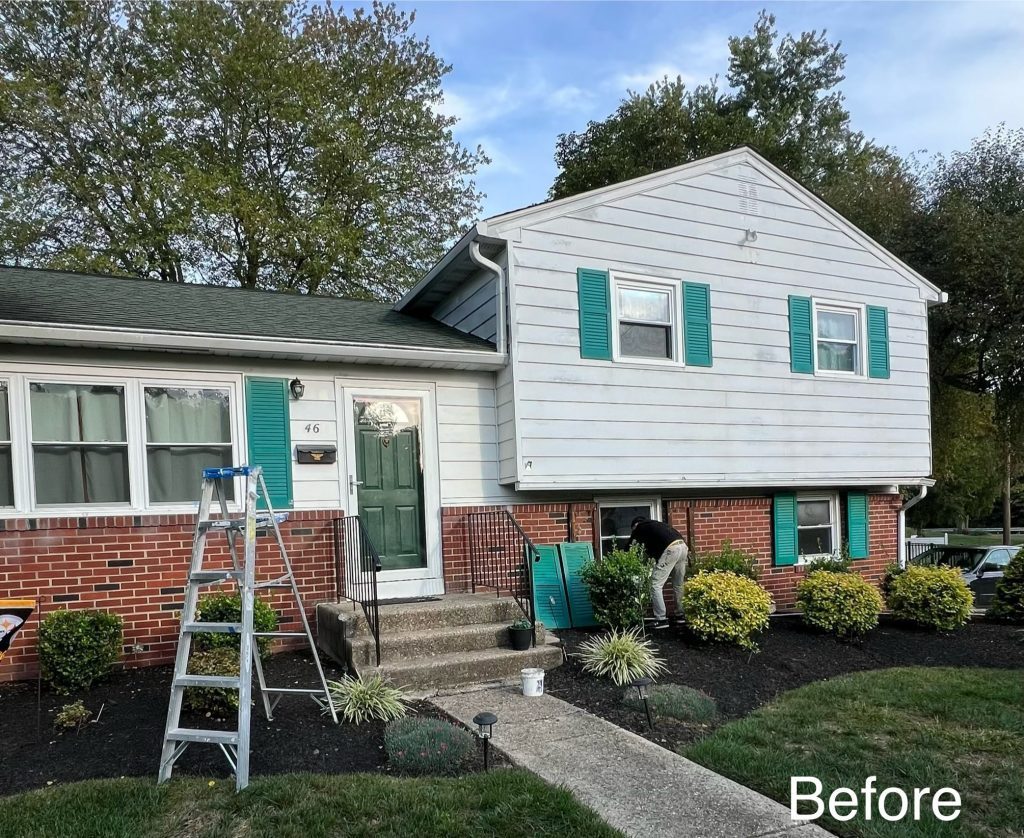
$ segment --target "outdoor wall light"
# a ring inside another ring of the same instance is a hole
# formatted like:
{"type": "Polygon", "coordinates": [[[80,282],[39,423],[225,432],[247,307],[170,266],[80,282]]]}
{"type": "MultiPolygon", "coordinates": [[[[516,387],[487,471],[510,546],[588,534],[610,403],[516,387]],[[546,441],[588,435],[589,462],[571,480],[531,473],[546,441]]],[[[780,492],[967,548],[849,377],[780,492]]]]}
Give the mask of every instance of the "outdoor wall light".
{"type": "Polygon", "coordinates": [[[304,396],[305,386],[299,378],[293,378],[289,384],[289,389],[291,394],[294,399],[299,400],[304,396]]]}
{"type": "Polygon", "coordinates": [[[758,237],[757,231],[752,229],[747,229],[744,234],[744,238],[746,242],[751,243],[757,241],[758,237]]]}
{"type": "Polygon", "coordinates": [[[479,738],[483,740],[484,754],[484,768],[485,772],[489,770],[489,742],[493,733],[493,726],[497,721],[497,716],[493,713],[484,711],[479,713],[474,717],[473,722],[477,725],[479,738]]]}
{"type": "Polygon", "coordinates": [[[649,706],[649,686],[653,683],[653,679],[647,676],[643,676],[633,681],[630,685],[637,689],[639,698],[643,701],[648,724],[652,730],[654,726],[649,706]]]}

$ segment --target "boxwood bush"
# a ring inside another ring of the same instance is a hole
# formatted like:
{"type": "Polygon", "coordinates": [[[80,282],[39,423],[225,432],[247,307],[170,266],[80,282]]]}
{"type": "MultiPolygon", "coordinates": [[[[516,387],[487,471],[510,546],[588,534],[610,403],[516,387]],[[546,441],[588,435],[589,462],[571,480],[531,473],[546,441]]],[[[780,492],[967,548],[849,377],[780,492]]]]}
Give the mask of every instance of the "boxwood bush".
{"type": "Polygon", "coordinates": [[[410,775],[453,775],[461,773],[476,753],[476,738],[463,728],[439,719],[405,717],[389,723],[385,729],[384,742],[389,762],[397,772],[410,775]]]}
{"type": "MultiPolygon", "coordinates": [[[[219,623],[241,622],[241,601],[239,593],[226,591],[207,594],[201,597],[197,606],[196,621],[219,623]]],[[[237,651],[240,646],[240,635],[225,633],[202,633],[194,635],[193,648],[198,651],[206,651],[218,648],[229,648],[237,651]]],[[[264,601],[257,596],[254,601],[254,630],[258,632],[276,631],[278,621],[276,612],[264,601]]],[[[271,638],[257,638],[256,642],[259,649],[261,658],[265,659],[269,656],[273,642],[271,638]]]]}
{"type": "MultiPolygon", "coordinates": [[[[239,691],[231,688],[207,687],[191,687],[184,690],[183,703],[188,709],[220,715],[234,714],[239,708],[239,691]]],[[[239,649],[226,646],[218,646],[209,649],[193,652],[190,656],[187,669],[188,674],[199,675],[238,676],[240,661],[239,649]]]]}
{"type": "Polygon", "coordinates": [[[588,588],[595,618],[601,626],[612,628],[625,628],[641,624],[650,600],[650,586],[653,567],[641,546],[634,544],[628,550],[615,549],[599,560],[587,562],[580,570],[581,579],[588,588]]]}
{"type": "Polygon", "coordinates": [[[709,640],[731,643],[752,651],[758,648],[753,637],[767,627],[773,602],[771,596],[754,581],[729,571],[704,572],[699,573],[687,582],[683,593],[683,607],[688,627],[699,637],[709,640]]]}
{"type": "Polygon", "coordinates": [[[861,637],[877,625],[883,605],[883,600],[877,589],[858,574],[819,570],[810,573],[798,583],[796,603],[806,624],[833,634],[842,639],[855,639],[861,637]]]}
{"type": "Polygon", "coordinates": [[[692,556],[687,568],[687,576],[691,577],[701,572],[728,571],[751,579],[755,581],[759,578],[760,572],[755,559],[752,555],[741,549],[734,547],[730,540],[724,540],[718,552],[703,553],[692,556]]]}
{"type": "Polygon", "coordinates": [[[1024,623],[1024,549],[1021,549],[1011,560],[1005,570],[1004,575],[996,584],[994,599],[988,613],[993,618],[1015,623],[1024,623]]]}
{"type": "Polygon", "coordinates": [[[123,642],[123,625],[120,616],[97,610],[63,610],[51,612],[43,620],[39,629],[38,650],[42,677],[57,693],[68,694],[74,691],[86,689],[107,674],[120,655],[123,642]]]}
{"type": "Polygon", "coordinates": [[[891,579],[888,586],[887,601],[896,618],[925,627],[943,630],[954,630],[963,626],[969,619],[973,605],[973,595],[958,569],[944,566],[928,567],[910,566],[905,571],[891,579]]]}

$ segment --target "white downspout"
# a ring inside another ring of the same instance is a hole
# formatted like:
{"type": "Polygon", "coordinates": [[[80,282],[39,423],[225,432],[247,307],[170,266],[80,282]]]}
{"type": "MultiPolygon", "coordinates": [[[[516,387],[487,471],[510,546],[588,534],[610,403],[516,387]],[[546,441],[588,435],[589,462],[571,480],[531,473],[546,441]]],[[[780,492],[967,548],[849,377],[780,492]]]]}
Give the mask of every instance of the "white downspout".
{"type": "Polygon", "coordinates": [[[898,519],[898,563],[901,568],[906,567],[907,556],[906,541],[906,529],[905,516],[906,512],[926,497],[928,492],[928,486],[922,485],[918,494],[907,500],[902,506],[899,512],[898,519]]]}
{"type": "Polygon", "coordinates": [[[505,271],[496,263],[484,257],[481,252],[479,242],[473,240],[470,244],[470,258],[478,267],[491,271],[496,275],[497,289],[497,313],[496,348],[497,354],[504,355],[506,351],[505,278],[505,271]]]}

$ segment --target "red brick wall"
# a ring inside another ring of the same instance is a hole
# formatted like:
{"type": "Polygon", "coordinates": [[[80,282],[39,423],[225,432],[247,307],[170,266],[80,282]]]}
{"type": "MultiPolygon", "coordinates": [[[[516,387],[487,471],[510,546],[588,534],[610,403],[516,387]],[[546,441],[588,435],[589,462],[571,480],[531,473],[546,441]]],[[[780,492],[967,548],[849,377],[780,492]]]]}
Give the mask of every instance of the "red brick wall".
{"type": "MultiPolygon", "coordinates": [[[[719,550],[725,540],[754,555],[761,569],[760,583],[773,595],[779,614],[795,611],[795,587],[806,571],[800,566],[774,567],[772,553],[772,501],[770,496],[741,498],[679,499],[665,500],[666,521],[693,541],[690,548],[700,552],[719,550]]],[[[567,539],[568,511],[573,506],[575,540],[592,540],[596,507],[592,504],[551,503],[515,505],[509,508],[528,536],[538,544],[558,543],[567,539]]],[[[869,500],[870,558],[855,561],[855,568],[870,581],[878,582],[887,564],[897,561],[897,522],[901,500],[898,495],[870,495],[869,500]]],[[[473,513],[505,507],[449,507],[442,510],[442,530],[446,592],[463,592],[470,589],[469,529],[468,516],[473,513]]],[[[670,612],[673,606],[671,586],[667,584],[665,593],[670,612]]],[[[487,531],[476,533],[480,539],[487,531]]]]}
{"type": "MultiPolygon", "coordinates": [[[[193,537],[194,515],[181,515],[22,519],[4,521],[0,537],[0,591],[4,597],[39,598],[43,615],[57,608],[108,610],[124,618],[125,667],[144,666],[172,661],[176,646],[180,608],[193,537]],[[130,651],[139,644],[145,651],[130,651]]],[[[281,528],[309,618],[316,602],[336,597],[331,521],[340,511],[294,511],[281,528]]],[[[34,614],[0,665],[0,682],[34,676],[37,668],[36,641],[39,614],[34,614]]],[[[259,539],[257,573],[259,579],[274,578],[284,571],[273,536],[259,539]]],[[[298,628],[298,615],[288,591],[261,592],[279,613],[282,628],[298,628]]],[[[203,565],[214,568],[231,566],[224,535],[211,533],[203,565]]]]}

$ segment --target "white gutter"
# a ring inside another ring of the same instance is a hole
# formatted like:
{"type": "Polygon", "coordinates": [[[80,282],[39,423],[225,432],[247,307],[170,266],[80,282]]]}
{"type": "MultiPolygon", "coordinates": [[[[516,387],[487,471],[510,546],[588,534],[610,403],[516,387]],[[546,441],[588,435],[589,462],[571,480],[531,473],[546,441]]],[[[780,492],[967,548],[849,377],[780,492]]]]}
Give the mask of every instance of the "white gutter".
{"type": "Polygon", "coordinates": [[[472,240],[470,244],[470,257],[474,264],[495,274],[497,286],[497,327],[496,350],[498,354],[503,356],[506,351],[506,325],[505,302],[506,286],[505,271],[496,263],[484,257],[480,250],[480,246],[478,240],[472,240]]]}
{"type": "Polygon", "coordinates": [[[875,488],[880,492],[895,494],[897,485],[933,485],[934,481],[929,478],[869,477],[830,477],[826,478],[805,476],[770,478],[761,478],[754,476],[743,478],[725,478],[701,477],[690,480],[670,479],[658,476],[649,476],[630,481],[613,481],[583,482],[579,479],[521,479],[515,482],[516,489],[524,491],[537,490],[589,491],[626,490],[634,492],[672,490],[739,489],[771,489],[780,488],[825,489],[838,486],[845,487],[853,486],[875,488]]]}
{"type": "Polygon", "coordinates": [[[0,320],[0,342],[14,343],[22,342],[71,346],[110,347],[121,349],[284,358],[360,363],[409,364],[467,369],[496,370],[505,366],[504,354],[489,350],[436,349],[424,347],[407,347],[385,344],[361,344],[261,336],[248,336],[190,332],[178,332],[107,327],[78,326],[60,327],[47,324],[0,320]]]}
{"type": "Polygon", "coordinates": [[[928,485],[921,485],[918,494],[907,500],[901,507],[898,517],[898,563],[901,568],[906,566],[907,555],[906,542],[906,534],[905,515],[907,511],[916,505],[926,497],[928,492],[928,485]]]}

